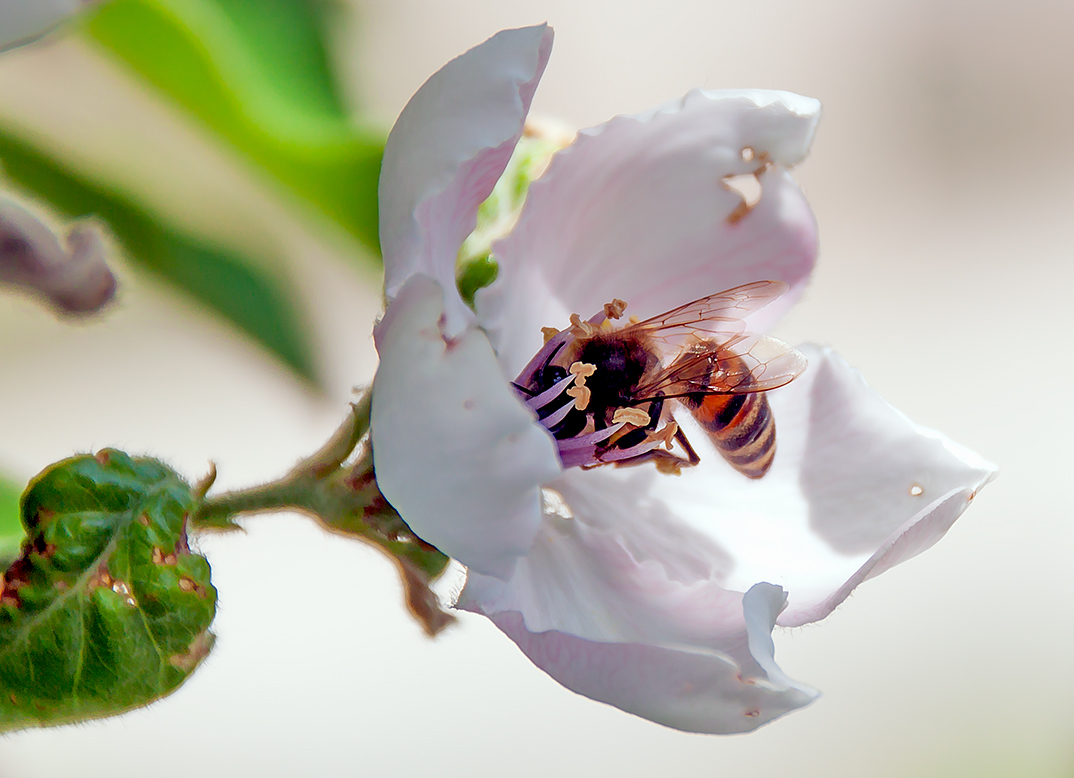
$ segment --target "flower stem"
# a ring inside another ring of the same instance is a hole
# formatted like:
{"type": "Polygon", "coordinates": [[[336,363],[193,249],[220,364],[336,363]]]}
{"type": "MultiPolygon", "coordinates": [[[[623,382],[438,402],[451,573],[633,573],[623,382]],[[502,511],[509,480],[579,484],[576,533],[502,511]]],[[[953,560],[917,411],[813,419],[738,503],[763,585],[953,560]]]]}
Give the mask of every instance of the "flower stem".
{"type": "Polygon", "coordinates": [[[191,527],[205,529],[235,529],[234,516],[247,513],[288,510],[301,512],[314,518],[327,530],[372,544],[392,559],[401,575],[408,607],[429,635],[433,635],[454,621],[454,617],[442,610],[438,599],[429,587],[429,582],[443,572],[449,560],[446,556],[417,537],[382,495],[376,482],[372,449],[368,439],[370,423],[371,395],[368,389],[351,407],[342,424],[318,451],[301,461],[282,478],[263,485],[225,493],[210,498],[206,496],[215,476],[215,468],[195,492],[202,496],[201,505],[191,520],[191,527]]]}
{"type": "MultiPolygon", "coordinates": [[[[326,520],[319,510],[325,507],[323,497],[319,500],[316,495],[325,479],[340,470],[345,460],[352,454],[368,431],[371,393],[367,389],[356,402],[352,403],[345,419],[329,439],[318,451],[302,460],[289,472],[278,480],[259,486],[228,492],[203,500],[200,510],[192,520],[193,526],[200,528],[236,529],[233,516],[244,513],[286,510],[298,510],[326,520]]],[[[358,475],[354,470],[363,469],[370,479],[373,475],[371,456],[368,451],[359,461],[364,467],[351,469],[351,475],[358,475]]],[[[351,509],[364,507],[359,499],[356,503],[348,500],[351,509]]],[[[207,491],[215,474],[215,470],[203,490],[207,491]]],[[[372,500],[374,495],[363,495],[372,500]]]]}

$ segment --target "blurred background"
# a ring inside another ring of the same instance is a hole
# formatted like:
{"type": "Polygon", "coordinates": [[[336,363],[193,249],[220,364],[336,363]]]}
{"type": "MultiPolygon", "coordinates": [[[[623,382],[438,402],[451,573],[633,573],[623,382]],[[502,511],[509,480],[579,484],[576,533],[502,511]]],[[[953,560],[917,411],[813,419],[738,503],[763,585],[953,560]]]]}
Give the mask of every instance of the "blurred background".
{"type": "Polygon", "coordinates": [[[1074,370],[1062,348],[1074,335],[1069,306],[1074,254],[1074,56],[1069,47],[1074,5],[1057,0],[852,2],[845,0],[518,2],[503,0],[350,0],[295,17],[287,0],[116,0],[97,16],[0,58],[0,158],[11,182],[75,212],[103,211],[128,250],[119,267],[121,295],[99,318],[71,325],[22,296],[0,296],[0,471],[21,482],[53,460],[106,445],[159,456],[193,479],[217,462],[222,489],[272,479],[322,442],[338,423],[353,386],[370,381],[377,363],[369,332],[381,300],[368,205],[381,139],[411,94],[443,63],[502,28],[548,21],[556,28],[556,46],[532,110],[582,127],[675,98],[693,87],[779,87],[820,98],[825,110],[812,154],[796,173],[820,220],[821,255],[812,287],[776,335],[833,345],[895,406],[1001,465],[1001,474],[938,546],[863,586],[824,623],[775,635],[778,660],[788,674],[825,692],[816,704],[745,737],[686,736],[577,696],[548,679],[487,621],[466,615],[434,641],[403,610],[396,571],[380,553],[287,514],[250,518],[246,534],[201,537],[220,595],[216,650],[183,689],[148,709],[105,721],[7,736],[0,741],[0,777],[190,775],[474,775],[1035,776],[1074,776],[1074,684],[1071,559],[1074,531],[1066,492],[1074,416],[1066,405],[1074,370]]]}

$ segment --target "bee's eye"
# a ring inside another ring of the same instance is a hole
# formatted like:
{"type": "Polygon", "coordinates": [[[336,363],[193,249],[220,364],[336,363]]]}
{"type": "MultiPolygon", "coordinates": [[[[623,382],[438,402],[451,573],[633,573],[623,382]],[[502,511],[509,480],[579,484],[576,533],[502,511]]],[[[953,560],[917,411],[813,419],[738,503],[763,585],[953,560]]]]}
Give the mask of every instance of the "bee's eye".
{"type": "Polygon", "coordinates": [[[567,369],[556,365],[547,365],[541,369],[538,380],[541,388],[549,389],[552,385],[566,377],[568,373],[567,369]]]}

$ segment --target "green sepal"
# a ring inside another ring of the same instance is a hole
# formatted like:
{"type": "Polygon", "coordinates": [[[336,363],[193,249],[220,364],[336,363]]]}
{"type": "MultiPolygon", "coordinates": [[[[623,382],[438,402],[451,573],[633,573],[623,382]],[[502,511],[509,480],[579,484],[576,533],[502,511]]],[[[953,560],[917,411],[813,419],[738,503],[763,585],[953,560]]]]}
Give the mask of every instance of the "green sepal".
{"type": "Polygon", "coordinates": [[[213,638],[208,629],[215,614],[216,597],[207,560],[188,549],[185,523],[198,504],[188,485],[166,466],[152,459],[134,459],[121,452],[105,449],[93,456],[83,455],[54,464],[32,480],[21,500],[21,513],[27,536],[20,557],[5,571],[0,596],[0,731],[61,724],[120,713],[149,703],[172,692],[187,679],[212,646],[213,638]]]}
{"type": "Polygon", "coordinates": [[[470,307],[474,307],[474,299],[477,291],[490,285],[497,277],[499,270],[498,263],[489,255],[485,255],[467,261],[459,267],[457,278],[457,287],[461,297],[470,307]]]}
{"type": "Polygon", "coordinates": [[[508,234],[515,226],[527,197],[530,185],[542,175],[554,154],[569,142],[561,137],[552,139],[541,136],[522,135],[506,167],[489,196],[478,208],[475,228],[462,244],[456,258],[456,285],[461,297],[472,308],[477,291],[490,285],[497,277],[499,268],[492,251],[493,244],[508,234]]]}

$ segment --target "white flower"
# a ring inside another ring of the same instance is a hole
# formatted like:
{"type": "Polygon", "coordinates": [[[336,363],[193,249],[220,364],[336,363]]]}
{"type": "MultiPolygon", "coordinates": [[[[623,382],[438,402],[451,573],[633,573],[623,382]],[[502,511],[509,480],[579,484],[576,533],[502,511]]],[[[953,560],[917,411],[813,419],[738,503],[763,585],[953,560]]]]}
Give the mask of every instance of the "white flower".
{"type": "Polygon", "coordinates": [[[375,333],[381,362],[373,387],[372,428],[376,474],[383,493],[418,535],[469,567],[459,606],[488,616],[540,667],[572,690],[669,726],[696,732],[742,733],[812,701],[816,692],[787,678],[775,664],[771,629],[822,620],[861,582],[935,544],[994,473],[994,467],[939,435],[918,427],[881,400],[847,364],[830,350],[803,346],[810,368],[794,382],[768,394],[778,429],[778,455],[764,478],[748,480],[717,456],[683,410],[675,413],[702,460],[673,477],[648,464],[632,467],[563,468],[558,441],[540,424],[511,383],[542,347],[541,327],[565,328],[572,312],[588,318],[619,297],[643,320],[703,296],[759,280],[783,281],[791,291],[747,319],[749,330],[764,331],[799,297],[815,261],[816,233],[812,212],[786,169],[805,157],[818,117],[818,102],[789,93],[762,91],[698,91],[638,116],[617,118],[581,133],[532,186],[515,229],[493,247],[501,273],[469,309],[455,289],[456,254],[512,152],[551,48],[552,31],[544,26],[503,32],[446,65],[421,88],[404,110],[389,138],[381,178],[381,232],[389,306],[375,333]],[[763,192],[751,210],[725,183],[726,177],[756,173],[763,192]]]}
{"type": "Polygon", "coordinates": [[[66,19],[97,0],[0,0],[0,51],[30,42],[47,33],[66,19]]]}

